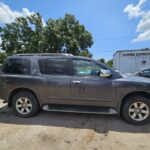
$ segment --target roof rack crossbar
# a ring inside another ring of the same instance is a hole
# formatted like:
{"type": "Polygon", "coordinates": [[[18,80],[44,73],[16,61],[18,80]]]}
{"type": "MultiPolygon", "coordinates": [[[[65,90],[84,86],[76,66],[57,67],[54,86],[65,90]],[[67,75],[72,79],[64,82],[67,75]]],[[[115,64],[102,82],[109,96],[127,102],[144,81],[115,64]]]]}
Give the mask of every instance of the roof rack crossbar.
{"type": "Polygon", "coordinates": [[[68,53],[33,53],[29,54],[16,54],[13,56],[74,56],[72,54],[68,53]]]}

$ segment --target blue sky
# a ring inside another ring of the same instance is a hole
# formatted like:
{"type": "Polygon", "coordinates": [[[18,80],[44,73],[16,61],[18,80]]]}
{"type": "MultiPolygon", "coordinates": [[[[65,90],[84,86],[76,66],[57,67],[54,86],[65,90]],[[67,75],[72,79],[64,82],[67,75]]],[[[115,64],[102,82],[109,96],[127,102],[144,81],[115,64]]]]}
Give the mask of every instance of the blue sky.
{"type": "MultiPolygon", "coordinates": [[[[82,24],[93,34],[94,43],[90,50],[96,60],[97,59],[103,57],[107,60],[112,58],[115,51],[120,50],[129,49],[150,48],[150,26],[148,26],[150,21],[150,14],[149,16],[150,8],[150,0],[91,0],[42,0],[44,1],[36,0],[37,1],[29,0],[3,0],[1,4],[7,5],[12,12],[18,12],[18,14],[23,12],[23,8],[26,8],[30,12],[39,12],[43,17],[45,21],[49,18],[57,19],[58,18],[63,17],[66,13],[70,13],[76,16],[76,17],[80,22],[82,24]],[[145,23],[143,18],[146,16],[147,13],[147,25],[144,29],[139,27],[138,33],[136,31],[140,23],[140,21],[145,23]],[[142,33],[145,35],[140,35],[142,33]]],[[[6,14],[3,11],[5,10],[0,8],[0,25],[4,24],[6,20],[3,18],[6,14]]]]}

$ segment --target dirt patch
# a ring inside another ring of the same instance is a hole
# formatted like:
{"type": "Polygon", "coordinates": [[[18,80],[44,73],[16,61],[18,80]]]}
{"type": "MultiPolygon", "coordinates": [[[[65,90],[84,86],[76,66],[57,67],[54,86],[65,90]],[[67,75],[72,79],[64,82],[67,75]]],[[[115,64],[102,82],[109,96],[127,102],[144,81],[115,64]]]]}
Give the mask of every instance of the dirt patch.
{"type": "Polygon", "coordinates": [[[135,150],[150,150],[150,123],[146,125],[142,126],[133,126],[126,123],[123,120],[116,116],[99,115],[79,114],[66,113],[40,112],[36,117],[30,118],[19,118],[14,115],[11,109],[8,109],[7,105],[2,103],[0,99],[0,150],[6,150],[10,149],[15,150],[24,150],[28,149],[32,150],[37,149],[48,150],[46,149],[55,150],[110,150],[128,150],[126,149],[135,150]]]}

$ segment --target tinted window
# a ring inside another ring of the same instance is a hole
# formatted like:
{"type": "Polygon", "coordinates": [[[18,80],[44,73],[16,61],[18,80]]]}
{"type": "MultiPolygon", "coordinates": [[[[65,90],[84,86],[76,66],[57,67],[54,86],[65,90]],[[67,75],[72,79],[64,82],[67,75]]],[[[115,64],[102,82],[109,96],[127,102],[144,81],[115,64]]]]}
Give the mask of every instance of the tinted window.
{"type": "Polygon", "coordinates": [[[39,62],[40,71],[43,75],[44,74],[60,75],[66,75],[67,73],[67,60],[65,59],[43,59],[39,60],[39,62]]]}
{"type": "Polygon", "coordinates": [[[144,70],[143,69],[142,73],[150,73],[150,70],[148,69],[144,70]]]}
{"type": "Polygon", "coordinates": [[[4,65],[2,70],[3,70],[4,73],[11,74],[30,74],[31,67],[30,62],[30,60],[24,59],[8,59],[4,65]]]}
{"type": "Polygon", "coordinates": [[[85,60],[73,60],[74,71],[73,69],[74,73],[74,75],[81,76],[96,76],[98,75],[98,71],[103,70],[101,69],[105,69],[105,68],[93,62],[85,60]]]}

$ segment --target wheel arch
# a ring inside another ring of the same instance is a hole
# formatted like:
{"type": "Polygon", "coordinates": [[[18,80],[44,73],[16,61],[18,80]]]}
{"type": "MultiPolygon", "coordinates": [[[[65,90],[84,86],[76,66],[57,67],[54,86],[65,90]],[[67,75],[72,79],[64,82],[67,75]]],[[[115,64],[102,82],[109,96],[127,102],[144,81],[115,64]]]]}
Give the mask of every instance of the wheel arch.
{"type": "Polygon", "coordinates": [[[127,98],[131,96],[136,96],[134,95],[139,96],[141,95],[144,96],[149,99],[150,99],[150,93],[142,91],[136,91],[134,92],[129,93],[122,98],[119,111],[119,116],[121,113],[121,111],[125,102],[127,98]]]}
{"type": "Polygon", "coordinates": [[[12,105],[12,99],[17,93],[22,92],[29,92],[33,94],[37,100],[41,108],[41,103],[38,96],[37,95],[33,90],[26,88],[17,88],[13,90],[12,90],[10,94],[9,93],[8,102],[8,106],[11,107],[12,105]]]}

